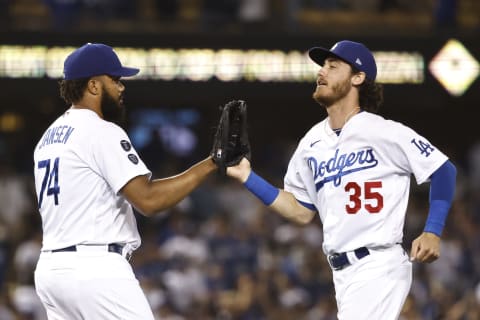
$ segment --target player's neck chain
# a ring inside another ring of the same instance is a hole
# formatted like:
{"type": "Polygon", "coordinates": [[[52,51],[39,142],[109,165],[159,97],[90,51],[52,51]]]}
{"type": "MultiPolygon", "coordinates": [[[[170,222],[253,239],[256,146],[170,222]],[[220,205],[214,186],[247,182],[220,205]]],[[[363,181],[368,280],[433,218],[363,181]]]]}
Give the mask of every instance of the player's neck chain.
{"type": "Polygon", "coordinates": [[[342,128],[344,126],[349,119],[359,112],[360,112],[360,107],[356,107],[346,115],[342,128]]]}
{"type": "MultiPolygon", "coordinates": [[[[361,111],[361,109],[360,107],[356,107],[353,109],[346,115],[342,125],[338,128],[332,128],[333,133],[337,135],[337,137],[340,133],[343,127],[349,119],[353,117],[353,116],[361,111]]],[[[325,122],[325,131],[327,134],[328,135],[334,135],[331,133],[329,133],[326,127],[327,126],[327,122],[325,122]]]]}

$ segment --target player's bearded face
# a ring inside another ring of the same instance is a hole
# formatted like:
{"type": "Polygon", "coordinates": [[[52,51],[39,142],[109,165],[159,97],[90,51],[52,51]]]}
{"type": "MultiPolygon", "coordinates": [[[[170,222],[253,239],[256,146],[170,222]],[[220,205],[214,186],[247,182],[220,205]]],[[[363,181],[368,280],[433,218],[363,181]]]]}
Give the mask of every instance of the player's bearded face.
{"type": "Polygon", "coordinates": [[[113,122],[119,125],[123,125],[125,122],[125,108],[123,104],[123,100],[121,96],[116,99],[106,90],[103,88],[102,98],[101,103],[101,108],[104,118],[104,120],[108,121],[113,122]]]}
{"type": "Polygon", "coordinates": [[[313,99],[318,103],[326,107],[332,105],[343,98],[350,92],[351,86],[350,77],[346,77],[346,79],[337,82],[332,84],[330,82],[326,85],[322,86],[318,86],[313,94],[313,99]]]}

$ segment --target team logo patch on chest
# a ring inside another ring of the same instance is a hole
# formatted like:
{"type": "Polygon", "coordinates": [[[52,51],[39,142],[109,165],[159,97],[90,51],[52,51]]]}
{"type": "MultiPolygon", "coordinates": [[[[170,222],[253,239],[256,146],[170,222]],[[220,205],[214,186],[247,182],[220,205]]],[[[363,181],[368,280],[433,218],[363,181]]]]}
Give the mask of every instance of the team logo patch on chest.
{"type": "Polygon", "coordinates": [[[339,186],[343,177],[352,173],[372,168],[378,165],[378,161],[375,157],[373,149],[369,148],[354,152],[339,154],[339,149],[336,149],[335,154],[333,157],[327,160],[319,160],[314,157],[309,157],[307,160],[308,165],[312,171],[314,178],[316,189],[318,192],[327,182],[333,182],[334,186],[339,186]]]}

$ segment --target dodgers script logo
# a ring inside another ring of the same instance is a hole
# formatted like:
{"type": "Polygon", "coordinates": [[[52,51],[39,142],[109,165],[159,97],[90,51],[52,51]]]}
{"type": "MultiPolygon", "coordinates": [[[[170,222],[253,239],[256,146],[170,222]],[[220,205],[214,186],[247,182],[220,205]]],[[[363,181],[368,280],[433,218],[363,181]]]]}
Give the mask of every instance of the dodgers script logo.
{"type": "Polygon", "coordinates": [[[347,153],[339,155],[339,149],[336,149],[334,157],[326,161],[319,162],[313,157],[309,157],[307,160],[308,165],[313,173],[315,182],[320,178],[321,180],[315,183],[317,193],[325,184],[325,183],[333,181],[334,186],[339,186],[341,182],[341,178],[346,175],[359,171],[369,169],[377,166],[378,162],[371,148],[368,149],[360,150],[355,152],[347,153]]]}

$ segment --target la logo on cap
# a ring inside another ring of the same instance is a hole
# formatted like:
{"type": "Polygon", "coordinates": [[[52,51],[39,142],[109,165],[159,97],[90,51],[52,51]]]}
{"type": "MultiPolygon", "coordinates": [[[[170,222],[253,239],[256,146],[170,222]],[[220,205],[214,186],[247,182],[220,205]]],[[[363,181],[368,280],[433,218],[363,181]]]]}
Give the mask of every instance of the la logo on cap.
{"type": "Polygon", "coordinates": [[[362,63],[360,59],[358,57],[355,62],[356,64],[361,65],[362,65],[362,63]]]}

